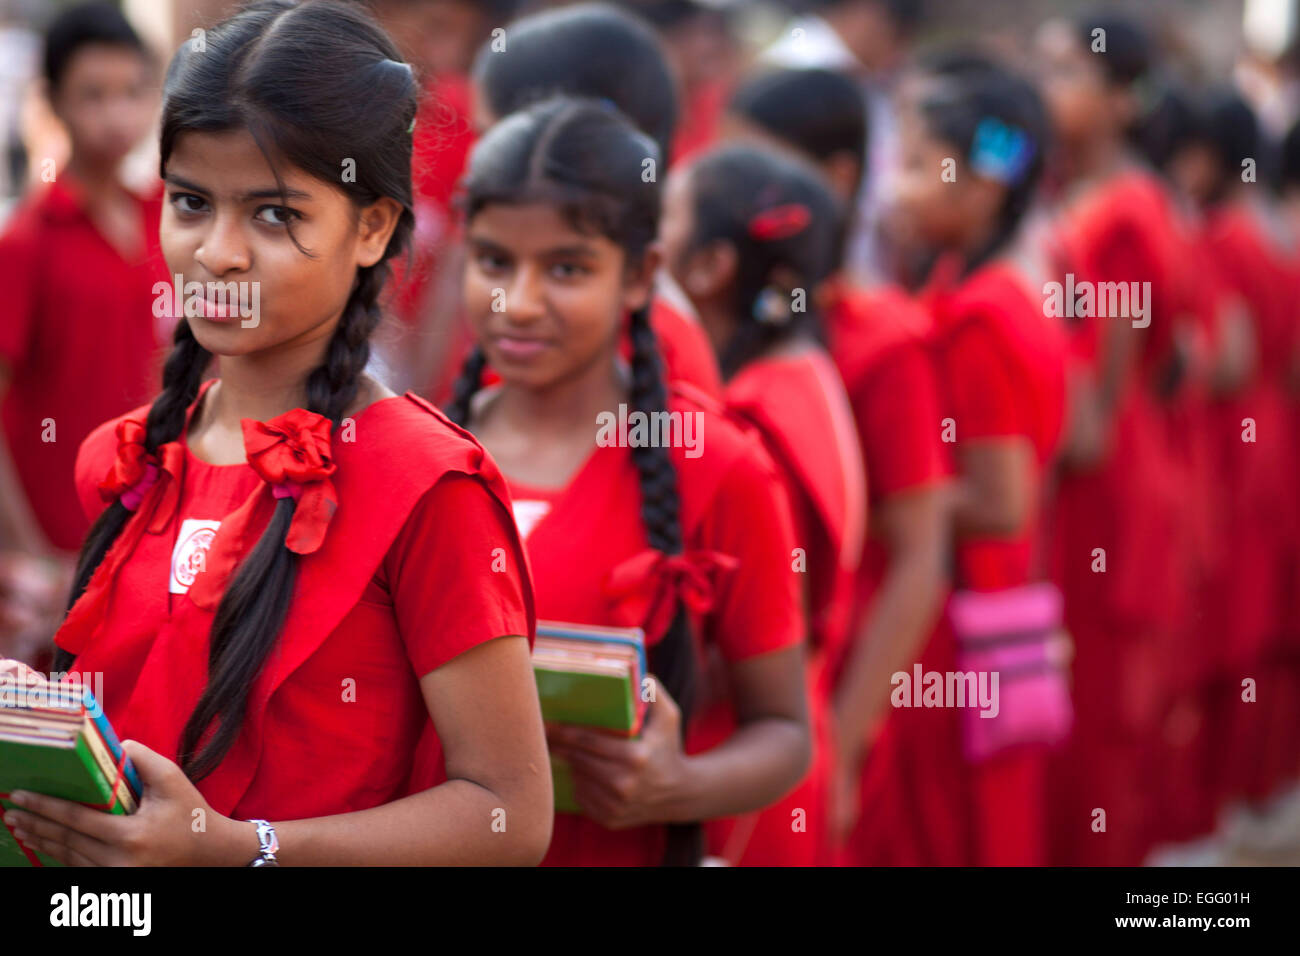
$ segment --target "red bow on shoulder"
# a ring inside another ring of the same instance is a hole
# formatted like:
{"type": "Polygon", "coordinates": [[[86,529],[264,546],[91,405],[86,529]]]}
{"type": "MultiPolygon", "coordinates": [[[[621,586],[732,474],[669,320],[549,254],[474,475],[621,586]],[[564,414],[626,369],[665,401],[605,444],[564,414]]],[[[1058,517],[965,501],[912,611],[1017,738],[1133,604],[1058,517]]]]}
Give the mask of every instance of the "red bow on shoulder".
{"type": "MultiPolygon", "coordinates": [[[[276,498],[292,496],[297,502],[284,545],[299,555],[311,554],[321,547],[330,521],[337,508],[337,496],[330,477],[337,469],[331,458],[330,436],[333,424],[325,417],[298,407],[265,423],[249,419],[241,420],[247,462],[254,472],[270,486],[276,498]]],[[[260,485],[238,509],[225,518],[207,553],[205,568],[197,574],[187,594],[197,607],[215,609],[242,559],[252,550],[265,526],[264,512],[268,509],[264,488],[260,485]]]]}
{"type": "Polygon", "coordinates": [[[604,586],[604,593],[614,600],[631,621],[645,630],[648,642],[655,640],[668,630],[678,601],[699,616],[707,613],[714,607],[721,576],[740,566],[737,558],[718,552],[700,550],[671,555],[655,549],[645,549],[611,569],[604,586]]]}
{"type": "Polygon", "coordinates": [[[131,419],[124,419],[117,424],[115,431],[118,443],[116,457],[108,473],[98,486],[101,497],[108,503],[119,499],[131,510],[136,510],[143,496],[158,478],[159,459],[148,452],[145,444],[147,431],[141,422],[131,419]]]}
{"type": "Polygon", "coordinates": [[[329,522],[337,508],[337,497],[330,477],[337,469],[331,458],[331,420],[298,407],[265,423],[249,419],[241,421],[248,464],[259,476],[273,487],[277,498],[292,495],[297,503],[286,541],[287,548],[299,554],[313,553],[322,544],[329,522]]]}

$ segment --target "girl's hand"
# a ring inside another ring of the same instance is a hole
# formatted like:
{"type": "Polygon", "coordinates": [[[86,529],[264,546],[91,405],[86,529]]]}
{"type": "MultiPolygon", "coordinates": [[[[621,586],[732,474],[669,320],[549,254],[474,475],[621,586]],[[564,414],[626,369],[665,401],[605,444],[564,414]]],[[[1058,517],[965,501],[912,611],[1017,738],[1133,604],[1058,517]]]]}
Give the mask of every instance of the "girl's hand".
{"type": "Polygon", "coordinates": [[[861,776],[860,763],[851,763],[838,758],[834,759],[831,775],[829,801],[831,837],[834,847],[839,848],[847,842],[857,823],[860,811],[860,786],[861,776]]]}
{"type": "Polygon", "coordinates": [[[623,739],[578,726],[549,725],[546,732],[552,753],[565,759],[571,766],[575,800],[587,816],[611,830],[674,821],[674,809],[681,797],[687,776],[687,759],[680,738],[681,711],[660,682],[656,681],[656,699],[648,704],[646,724],[639,739],[623,739]]]}
{"type": "Polygon", "coordinates": [[[4,820],[23,844],[70,866],[132,866],[243,865],[257,856],[258,844],[254,826],[216,814],[177,764],[137,742],[128,740],[122,746],[135,766],[145,789],[136,813],[120,817],[70,801],[16,790],[9,798],[22,809],[6,811],[4,820]]]}

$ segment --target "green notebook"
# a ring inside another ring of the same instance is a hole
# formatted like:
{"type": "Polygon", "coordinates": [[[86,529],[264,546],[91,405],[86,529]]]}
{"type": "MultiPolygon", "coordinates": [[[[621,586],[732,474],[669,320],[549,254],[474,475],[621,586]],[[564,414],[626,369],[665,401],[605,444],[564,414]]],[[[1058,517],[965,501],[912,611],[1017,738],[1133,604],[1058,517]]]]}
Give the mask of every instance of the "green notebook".
{"type": "MultiPolygon", "coordinates": [[[[119,815],[134,812],[138,802],[130,781],[139,780],[129,762],[122,759],[120,744],[88,691],[51,686],[42,690],[25,689],[22,704],[0,706],[0,809],[7,810],[15,806],[6,795],[18,789],[99,806],[113,805],[109,812],[119,815]],[[116,800],[113,793],[113,780],[117,781],[116,800]],[[121,780],[118,776],[119,761],[123,766],[121,780]]],[[[36,865],[5,825],[0,825],[0,866],[27,866],[36,865]]],[[[41,866],[62,866],[58,861],[41,853],[31,851],[41,866]]]]}
{"type": "MultiPolygon", "coordinates": [[[[533,655],[534,668],[543,718],[546,722],[587,726],[625,738],[639,734],[646,707],[639,691],[645,671],[644,633],[639,629],[608,628],[539,621],[533,655]]],[[[556,812],[581,813],[574,800],[570,768],[563,759],[551,757],[556,812]]]]}

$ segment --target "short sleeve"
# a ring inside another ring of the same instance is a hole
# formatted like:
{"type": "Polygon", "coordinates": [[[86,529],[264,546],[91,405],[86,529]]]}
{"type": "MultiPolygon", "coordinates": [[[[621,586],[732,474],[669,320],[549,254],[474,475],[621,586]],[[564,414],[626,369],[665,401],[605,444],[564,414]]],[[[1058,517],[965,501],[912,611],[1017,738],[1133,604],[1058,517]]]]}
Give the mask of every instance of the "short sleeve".
{"type": "Polygon", "coordinates": [[[941,375],[948,392],[950,412],[955,421],[957,442],[972,439],[1029,435],[1030,429],[1026,421],[1025,397],[1017,395],[1010,375],[1004,350],[992,330],[979,321],[968,321],[952,333],[941,350],[941,375]]]}
{"type": "Polygon", "coordinates": [[[471,648],[501,636],[519,635],[531,638],[528,610],[531,588],[523,552],[510,513],[479,478],[451,472],[423,495],[384,558],[383,570],[401,637],[416,674],[423,676],[471,648]]]}
{"type": "Polygon", "coordinates": [[[942,412],[933,362],[919,344],[898,347],[880,361],[880,367],[867,376],[851,398],[864,453],[870,495],[875,502],[907,490],[940,481],[950,475],[951,469],[940,441],[942,412]]]}
{"type": "Polygon", "coordinates": [[[93,523],[107,505],[99,493],[99,484],[108,473],[116,454],[115,431],[117,420],[112,420],[96,427],[81,443],[75,462],[74,479],[79,502],[88,520],[93,523]]]}
{"type": "Polygon", "coordinates": [[[0,288],[4,288],[4,295],[0,297],[0,358],[12,367],[22,363],[28,356],[35,327],[39,278],[38,257],[40,249],[38,238],[23,210],[16,214],[15,221],[0,236],[0,288]]]}
{"type": "Polygon", "coordinates": [[[789,503],[771,458],[756,444],[733,464],[713,498],[713,503],[701,527],[701,547],[734,556],[739,562],[738,568],[723,579],[705,631],[727,661],[735,661],[800,644],[805,637],[800,574],[793,569],[794,534],[789,503]]]}

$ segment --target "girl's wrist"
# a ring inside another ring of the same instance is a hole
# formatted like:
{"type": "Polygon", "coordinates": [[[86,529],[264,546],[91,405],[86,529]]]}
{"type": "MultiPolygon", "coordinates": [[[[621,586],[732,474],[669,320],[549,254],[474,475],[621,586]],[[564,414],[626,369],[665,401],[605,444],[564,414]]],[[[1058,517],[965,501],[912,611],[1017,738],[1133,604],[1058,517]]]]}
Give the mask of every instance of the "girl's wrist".
{"type": "Polygon", "coordinates": [[[218,844],[220,848],[216,858],[209,864],[220,866],[246,866],[260,855],[260,842],[258,838],[256,823],[223,817],[223,835],[218,844]]]}
{"type": "Polygon", "coordinates": [[[680,759],[680,767],[675,784],[670,788],[664,802],[663,820],[667,823],[687,823],[699,820],[700,814],[697,809],[702,803],[702,796],[707,785],[701,775],[701,763],[696,756],[683,754],[680,759]]]}

